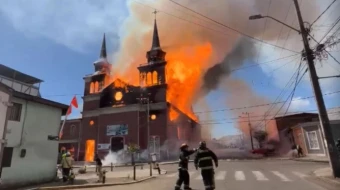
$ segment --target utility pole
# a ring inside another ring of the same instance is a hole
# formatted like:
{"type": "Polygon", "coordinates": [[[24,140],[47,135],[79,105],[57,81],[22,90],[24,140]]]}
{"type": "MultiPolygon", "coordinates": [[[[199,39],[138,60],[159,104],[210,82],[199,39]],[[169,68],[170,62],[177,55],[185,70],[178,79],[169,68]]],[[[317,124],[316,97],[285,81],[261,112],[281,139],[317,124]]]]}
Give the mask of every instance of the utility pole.
{"type": "Polygon", "coordinates": [[[246,114],[248,119],[248,129],[249,127],[250,136],[251,146],[252,150],[254,150],[253,139],[252,129],[250,119],[250,114],[247,112],[243,113],[246,114]]]}
{"type": "Polygon", "coordinates": [[[336,150],[334,150],[335,146],[335,142],[333,138],[330,123],[325,105],[323,98],[322,92],[320,86],[314,63],[314,59],[313,52],[310,48],[308,40],[308,33],[304,25],[299,5],[298,0],[293,0],[296,8],[297,14],[298,19],[303,40],[306,57],[312,85],[314,92],[317,105],[319,112],[320,125],[323,129],[325,138],[327,142],[327,146],[329,154],[329,162],[333,172],[333,177],[340,177],[340,166],[338,158],[338,154],[336,150]]]}
{"type": "Polygon", "coordinates": [[[147,146],[149,150],[150,148],[150,106],[149,102],[150,104],[149,98],[146,98],[147,104],[147,146]]]}

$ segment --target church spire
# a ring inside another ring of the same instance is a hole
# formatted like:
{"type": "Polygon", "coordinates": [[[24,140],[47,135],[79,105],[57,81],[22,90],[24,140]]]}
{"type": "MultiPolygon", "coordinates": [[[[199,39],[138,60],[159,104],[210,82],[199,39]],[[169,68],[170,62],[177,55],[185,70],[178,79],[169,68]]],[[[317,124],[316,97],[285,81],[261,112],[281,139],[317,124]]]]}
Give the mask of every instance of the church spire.
{"type": "Polygon", "coordinates": [[[151,50],[154,49],[160,49],[160,42],[158,34],[157,24],[156,19],[156,14],[159,13],[155,10],[153,13],[155,14],[154,27],[153,35],[152,44],[151,50]]]}
{"type": "Polygon", "coordinates": [[[106,42],[105,33],[104,34],[102,44],[101,50],[100,53],[100,58],[107,58],[106,46],[106,42]]]}

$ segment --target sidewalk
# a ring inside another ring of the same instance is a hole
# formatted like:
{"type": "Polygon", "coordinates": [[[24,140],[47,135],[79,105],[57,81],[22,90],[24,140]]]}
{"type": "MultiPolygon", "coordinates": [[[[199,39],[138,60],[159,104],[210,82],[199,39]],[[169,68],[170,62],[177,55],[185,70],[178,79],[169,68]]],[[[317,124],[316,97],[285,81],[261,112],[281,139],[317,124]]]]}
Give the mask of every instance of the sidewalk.
{"type": "MultiPolygon", "coordinates": [[[[59,180],[54,182],[37,186],[24,189],[36,190],[41,189],[50,189],[48,190],[57,189],[64,189],[87,188],[93,188],[105,186],[124,185],[141,182],[147,180],[160,176],[159,175],[157,170],[152,170],[152,176],[150,176],[150,172],[149,168],[139,169],[141,168],[136,168],[136,180],[133,180],[133,171],[132,166],[130,170],[113,171],[113,172],[107,170],[106,176],[106,180],[105,184],[99,183],[97,182],[98,178],[97,174],[94,172],[89,172],[84,174],[80,174],[76,173],[75,181],[73,185],[61,182],[63,181],[60,178],[61,173],[58,173],[59,180]]],[[[167,171],[161,169],[161,175],[165,175],[167,171]]]]}
{"type": "Polygon", "coordinates": [[[327,168],[322,168],[314,171],[313,174],[313,175],[319,179],[328,183],[330,183],[336,185],[337,188],[338,186],[340,190],[340,179],[338,178],[333,178],[332,173],[332,171],[330,167],[325,167],[327,168]]]}
{"type": "Polygon", "coordinates": [[[292,158],[292,160],[298,161],[313,162],[329,163],[329,161],[327,157],[325,156],[304,156],[306,157],[296,158],[292,158]]]}

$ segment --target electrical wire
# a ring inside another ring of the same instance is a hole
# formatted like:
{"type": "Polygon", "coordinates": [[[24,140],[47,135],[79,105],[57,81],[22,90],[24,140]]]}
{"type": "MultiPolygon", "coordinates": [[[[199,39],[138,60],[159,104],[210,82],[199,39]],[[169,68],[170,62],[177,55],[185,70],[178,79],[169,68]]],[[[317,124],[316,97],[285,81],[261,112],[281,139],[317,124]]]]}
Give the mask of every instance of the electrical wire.
{"type": "Polygon", "coordinates": [[[295,83],[293,90],[293,93],[290,100],[284,115],[288,112],[289,109],[293,99],[296,89],[296,88],[298,84],[298,80],[300,73],[300,69],[302,65],[302,59],[300,60],[299,69],[298,67],[299,73],[297,75],[295,83]]]}
{"type": "Polygon", "coordinates": [[[179,6],[190,11],[199,15],[217,24],[235,32],[251,39],[255,40],[259,42],[264,43],[271,46],[281,48],[279,49],[284,49],[288,51],[294,52],[295,53],[299,53],[296,51],[292,50],[279,46],[269,43],[259,39],[247,34],[236,29],[219,22],[202,14],[191,9],[187,7],[172,0],[168,0],[179,6]]]}
{"type": "MultiPolygon", "coordinates": [[[[287,102],[291,96],[294,96],[292,95],[296,92],[295,91],[294,89],[290,94],[286,100],[279,109],[276,113],[274,117],[272,118],[275,118],[279,113],[284,106],[287,102]]],[[[308,69],[306,69],[304,73],[302,75],[298,81],[295,86],[297,86],[301,81],[306,73],[307,73],[308,69]]],[[[269,124],[268,123],[268,121],[266,122],[265,120],[265,125],[269,124]]]]}
{"type": "MultiPolygon", "coordinates": [[[[264,104],[259,104],[250,106],[240,107],[229,108],[221,109],[203,111],[195,112],[194,113],[198,115],[201,114],[207,113],[222,112],[226,111],[239,110],[252,108],[268,106],[270,105],[283,103],[286,101],[278,101],[280,102],[275,102],[264,104]]],[[[316,97],[314,96],[308,96],[310,97],[305,97],[293,99],[292,101],[297,101],[307,99],[311,99],[316,97]]],[[[340,89],[339,91],[336,91],[328,93],[323,94],[323,96],[327,96],[331,95],[338,94],[340,93],[340,89]]]]}
{"type": "Polygon", "coordinates": [[[311,23],[310,27],[314,26],[312,25],[314,24],[326,13],[329,9],[337,0],[333,0],[333,2],[331,2],[331,4],[317,17],[315,21],[311,23]]]}
{"type": "MultiPolygon", "coordinates": [[[[298,79],[298,77],[300,73],[300,66],[299,64],[299,69],[297,69],[296,76],[297,83],[296,81],[292,91],[285,101],[284,100],[282,105],[283,106],[281,106],[276,114],[278,114],[290,98],[292,99],[290,100],[294,100],[291,98],[293,98],[293,94],[295,93],[296,86],[299,84],[302,79],[304,75],[307,71],[307,68],[306,71],[300,79],[298,79]]],[[[269,113],[265,115],[264,118],[266,118],[268,114],[272,111],[272,108],[273,110],[275,106],[273,104],[271,107],[266,113],[269,113]]],[[[262,123],[262,122],[258,124],[257,124],[256,128],[258,128],[262,123]]],[[[294,78],[294,74],[293,77],[291,78],[294,78]]],[[[290,82],[286,83],[289,84],[289,83],[290,82]]],[[[292,85],[294,83],[293,81],[292,85]]],[[[302,63],[301,61],[300,64],[302,63]]],[[[265,124],[266,126],[266,123],[265,124]]]]}
{"type": "MultiPolygon", "coordinates": [[[[289,88],[289,85],[293,85],[293,80],[296,74],[297,76],[300,71],[298,70],[297,69],[293,75],[292,75],[290,79],[285,86],[281,91],[280,93],[274,101],[275,102],[279,101],[280,98],[282,98],[280,97],[284,95],[284,91],[288,88],[289,88]]],[[[267,113],[268,114],[274,109],[275,105],[276,104],[272,104],[266,113],[264,117],[266,117],[267,113]]]]}

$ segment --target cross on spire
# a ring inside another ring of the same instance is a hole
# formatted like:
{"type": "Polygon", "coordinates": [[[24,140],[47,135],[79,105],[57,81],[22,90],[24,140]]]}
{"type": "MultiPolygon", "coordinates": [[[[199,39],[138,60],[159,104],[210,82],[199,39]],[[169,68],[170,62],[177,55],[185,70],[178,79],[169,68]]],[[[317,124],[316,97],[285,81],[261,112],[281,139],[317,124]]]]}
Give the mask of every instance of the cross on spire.
{"type": "Polygon", "coordinates": [[[155,16],[155,20],[156,18],[156,14],[160,11],[155,10],[152,12],[155,16]]]}

